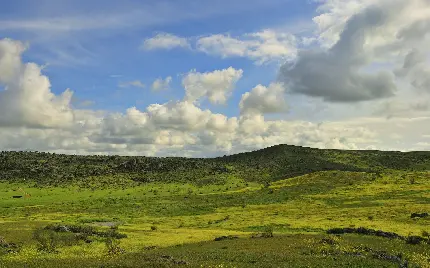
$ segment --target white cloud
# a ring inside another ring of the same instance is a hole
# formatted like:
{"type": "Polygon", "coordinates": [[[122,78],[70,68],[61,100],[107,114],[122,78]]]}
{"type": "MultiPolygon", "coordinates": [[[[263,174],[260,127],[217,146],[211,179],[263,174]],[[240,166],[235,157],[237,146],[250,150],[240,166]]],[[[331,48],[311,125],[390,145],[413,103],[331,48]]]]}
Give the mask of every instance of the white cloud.
{"type": "MultiPolygon", "coordinates": [[[[200,37],[195,40],[195,49],[204,53],[224,58],[233,57],[245,57],[255,61],[255,63],[260,65],[268,62],[289,60],[295,57],[297,51],[296,47],[297,43],[296,37],[292,34],[284,32],[276,31],[270,29],[266,29],[261,31],[252,33],[248,33],[240,36],[234,37],[228,34],[216,34],[200,37]]],[[[167,33],[161,33],[152,38],[147,38],[141,47],[146,50],[164,49],[168,50],[177,47],[191,49],[191,40],[196,38],[186,38],[167,33]]]]}
{"type": "Polygon", "coordinates": [[[124,88],[128,87],[132,87],[145,88],[146,87],[145,84],[144,84],[139,80],[132,80],[134,81],[123,82],[119,83],[119,87],[124,88]]]}
{"type": "Polygon", "coordinates": [[[186,131],[189,130],[201,129],[205,124],[209,117],[211,113],[209,110],[202,110],[190,102],[184,101],[182,102],[169,102],[165,104],[161,105],[157,104],[153,104],[147,107],[147,110],[153,124],[160,128],[166,128],[182,130],[186,131]]]}
{"type": "Polygon", "coordinates": [[[170,84],[172,80],[172,78],[173,77],[169,76],[165,78],[166,79],[159,78],[154,81],[151,87],[152,90],[155,91],[159,91],[166,90],[168,89],[170,84]]]}
{"type": "Polygon", "coordinates": [[[262,85],[258,85],[249,92],[243,94],[239,105],[242,114],[251,114],[255,113],[257,114],[276,113],[283,112],[287,111],[287,105],[285,99],[285,91],[282,85],[274,83],[266,87],[262,85]]]}
{"type": "Polygon", "coordinates": [[[221,70],[217,70],[212,72],[200,73],[194,70],[185,75],[182,82],[185,89],[186,96],[186,100],[191,101],[197,101],[203,97],[208,98],[209,101],[214,104],[225,104],[234,89],[236,82],[243,76],[243,70],[237,70],[231,67],[221,70]]]}
{"type": "Polygon", "coordinates": [[[70,105],[72,96],[72,92],[68,89],[59,96],[54,95],[50,89],[51,85],[49,79],[41,73],[43,69],[34,63],[28,63],[24,64],[21,60],[21,54],[25,51],[25,46],[20,42],[7,39],[2,39],[0,42],[0,84],[4,85],[4,90],[0,92],[0,126],[18,126],[41,127],[53,127],[66,126],[72,123],[74,115],[70,105]]]}
{"type": "Polygon", "coordinates": [[[294,35],[287,33],[278,32],[268,29],[259,32],[247,34],[237,37],[232,37],[229,35],[219,34],[211,35],[199,38],[196,43],[197,49],[202,52],[213,55],[220,56],[224,58],[231,57],[247,57],[253,60],[258,64],[261,64],[276,60],[284,60],[293,58],[296,53],[296,39],[294,35]]]}
{"type": "Polygon", "coordinates": [[[147,50],[151,50],[162,49],[169,50],[177,47],[184,48],[190,48],[190,44],[186,38],[179,37],[175,35],[167,33],[160,33],[155,36],[151,38],[145,39],[142,45],[142,49],[147,50]]]}
{"type": "Polygon", "coordinates": [[[341,32],[343,31],[348,20],[353,16],[360,12],[365,8],[379,1],[377,0],[353,0],[349,1],[329,0],[313,0],[316,2],[322,3],[317,10],[321,14],[313,18],[313,20],[318,28],[318,40],[323,46],[327,48],[333,46],[339,40],[341,32]]]}
{"type": "Polygon", "coordinates": [[[319,40],[326,49],[300,50],[295,64],[285,64],[281,69],[280,80],[288,86],[291,92],[321,98],[327,101],[336,102],[355,102],[382,99],[394,96],[398,92],[397,81],[393,74],[398,64],[406,57],[403,69],[396,72],[398,76],[408,77],[413,85],[418,88],[428,90],[430,83],[427,78],[429,72],[428,61],[417,62],[411,53],[411,49],[418,51],[426,58],[430,52],[428,48],[430,43],[426,35],[430,30],[425,22],[430,20],[430,2],[423,0],[402,1],[398,0],[360,0],[348,1],[326,0],[319,10],[324,13],[314,18],[319,28],[319,40]]]}
{"type": "Polygon", "coordinates": [[[197,49],[208,54],[218,55],[224,58],[229,57],[235,56],[242,57],[246,56],[247,48],[248,50],[248,45],[245,41],[232,37],[228,35],[218,34],[208,36],[199,38],[197,42],[197,49]]]}

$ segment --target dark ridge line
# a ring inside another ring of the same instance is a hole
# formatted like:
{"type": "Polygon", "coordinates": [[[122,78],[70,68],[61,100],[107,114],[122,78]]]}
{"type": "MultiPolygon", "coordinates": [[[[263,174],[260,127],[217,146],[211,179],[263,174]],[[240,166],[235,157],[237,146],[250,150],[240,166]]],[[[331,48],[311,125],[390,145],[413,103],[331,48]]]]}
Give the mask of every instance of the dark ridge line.
{"type": "Polygon", "coordinates": [[[407,155],[413,153],[422,153],[430,155],[430,151],[396,151],[374,150],[358,150],[336,149],[323,149],[312,147],[296,145],[282,144],[278,144],[276,145],[270,146],[252,151],[248,151],[232,154],[214,157],[190,157],[168,156],[156,156],[134,155],[112,155],[108,154],[104,155],[88,154],[87,155],[81,154],[68,154],[51,152],[41,151],[34,151],[28,150],[18,151],[10,150],[0,151],[0,153],[25,153],[42,154],[62,156],[89,157],[113,157],[134,158],[138,157],[145,158],[170,159],[188,159],[192,160],[195,159],[199,160],[206,159],[223,159],[231,157],[240,156],[247,154],[258,153],[258,152],[267,151],[271,149],[284,147],[298,149],[302,149],[310,151],[337,152],[345,152],[361,154],[370,153],[394,153],[407,155]]]}

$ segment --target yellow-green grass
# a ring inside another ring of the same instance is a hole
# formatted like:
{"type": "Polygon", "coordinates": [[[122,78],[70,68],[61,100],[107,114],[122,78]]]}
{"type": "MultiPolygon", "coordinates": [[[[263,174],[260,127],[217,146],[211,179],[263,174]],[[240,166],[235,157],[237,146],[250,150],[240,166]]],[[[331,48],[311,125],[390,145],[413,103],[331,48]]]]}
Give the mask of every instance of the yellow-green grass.
{"type": "Polygon", "coordinates": [[[129,252],[121,255],[108,257],[95,254],[95,248],[102,252],[102,248],[91,246],[72,247],[60,254],[42,254],[31,248],[25,248],[25,256],[21,255],[8,258],[3,263],[2,267],[22,267],[23,259],[28,267],[151,267],[178,267],[179,262],[185,263],[189,267],[364,267],[396,267],[408,260],[410,267],[429,267],[427,260],[430,256],[425,247],[420,247],[412,245],[405,245],[402,241],[354,235],[336,236],[304,234],[297,234],[293,235],[281,235],[266,239],[258,239],[244,238],[232,240],[200,242],[190,244],[129,252]],[[385,258],[395,258],[400,255],[399,261],[390,261],[385,258]]]}
{"type": "MultiPolygon", "coordinates": [[[[205,185],[200,187],[195,185],[151,183],[127,188],[113,186],[108,189],[91,189],[74,186],[63,188],[35,188],[30,184],[0,184],[0,233],[7,241],[24,244],[23,249],[20,253],[3,255],[0,259],[12,266],[30,260],[59,259],[88,259],[88,263],[106,258],[106,247],[101,239],[92,243],[60,248],[57,254],[38,253],[31,235],[35,229],[52,223],[97,225],[97,222],[116,222],[120,224],[119,232],[127,234],[127,238],[121,240],[121,246],[130,254],[141,254],[147,246],[155,246],[174,251],[175,245],[193,245],[198,242],[211,241],[216,237],[227,235],[236,235],[246,240],[252,233],[261,231],[268,225],[272,226],[275,236],[306,234],[311,238],[323,234],[328,229],[336,227],[364,227],[397,233],[404,236],[413,235],[420,235],[425,231],[430,232],[430,218],[411,219],[410,214],[416,212],[430,212],[430,172],[388,172],[379,176],[370,173],[330,171],[315,173],[275,182],[269,186],[246,182],[240,179],[230,176],[224,185],[205,185]],[[13,199],[12,196],[21,194],[16,191],[20,187],[31,194],[31,198],[13,199]],[[156,226],[156,230],[151,230],[151,226],[156,226]]],[[[417,252],[430,249],[428,245],[416,246],[417,252]]],[[[413,247],[407,246],[410,250],[409,259],[413,259],[413,247]]],[[[208,261],[207,265],[217,265],[216,261],[208,261]]],[[[402,241],[396,241],[399,247],[406,244],[402,241]]]]}

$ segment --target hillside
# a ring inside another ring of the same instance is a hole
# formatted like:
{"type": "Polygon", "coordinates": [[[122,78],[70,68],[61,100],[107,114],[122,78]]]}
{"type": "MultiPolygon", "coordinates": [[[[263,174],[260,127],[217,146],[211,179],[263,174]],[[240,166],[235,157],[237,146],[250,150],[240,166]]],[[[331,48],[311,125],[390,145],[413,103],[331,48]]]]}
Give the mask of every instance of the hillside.
{"type": "Polygon", "coordinates": [[[244,267],[430,267],[430,152],[393,152],[322,150],[284,145],[279,145],[257,151],[210,159],[167,158],[106,156],[76,156],[29,152],[2,152],[0,159],[0,267],[244,267]]]}
{"type": "Polygon", "coordinates": [[[97,176],[120,176],[140,182],[149,182],[153,181],[166,182],[180,181],[185,182],[209,181],[216,180],[217,175],[230,174],[248,181],[262,182],[271,181],[307,174],[312,172],[329,170],[379,172],[386,169],[401,170],[412,170],[421,171],[430,169],[430,152],[408,152],[356,151],[326,150],[295,146],[283,145],[278,145],[261,150],[216,158],[197,159],[193,158],[179,158],[169,157],[165,158],[147,157],[101,156],[82,156],[32,152],[0,152],[0,180],[7,181],[21,181],[25,179],[34,181],[43,184],[51,184],[58,185],[97,176]]]}

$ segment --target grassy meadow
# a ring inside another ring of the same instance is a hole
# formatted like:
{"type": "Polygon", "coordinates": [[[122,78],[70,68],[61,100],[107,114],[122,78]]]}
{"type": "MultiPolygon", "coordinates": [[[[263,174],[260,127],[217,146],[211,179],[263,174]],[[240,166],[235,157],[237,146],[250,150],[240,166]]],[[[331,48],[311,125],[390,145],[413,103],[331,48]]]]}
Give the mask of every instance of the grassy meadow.
{"type": "MultiPolygon", "coordinates": [[[[200,160],[216,164],[200,164],[189,169],[176,166],[180,177],[171,170],[142,171],[137,167],[143,163],[123,165],[124,158],[117,162],[122,172],[93,173],[67,180],[63,174],[60,179],[49,170],[34,177],[21,175],[31,172],[16,168],[17,157],[2,162],[6,176],[0,182],[0,267],[270,267],[430,267],[430,217],[423,214],[412,218],[413,213],[430,213],[430,170],[427,171],[427,156],[414,156],[419,160],[410,161],[403,155],[394,153],[383,159],[374,152],[362,155],[352,152],[322,150],[312,153],[312,157],[321,156],[320,163],[299,149],[288,147],[288,155],[277,147],[220,159],[200,160]],[[358,232],[330,233],[333,228],[347,228],[361,231],[360,226],[370,230],[381,230],[383,234],[358,232]],[[386,237],[391,233],[395,233],[396,237],[386,237]],[[299,163],[304,163],[305,167],[298,167],[299,163]],[[23,198],[12,198],[21,194],[23,198]]],[[[39,158],[27,165],[29,169],[37,169],[33,165],[46,166],[45,156],[37,154],[39,158]]],[[[69,161],[62,165],[72,165],[69,161]]]]}

